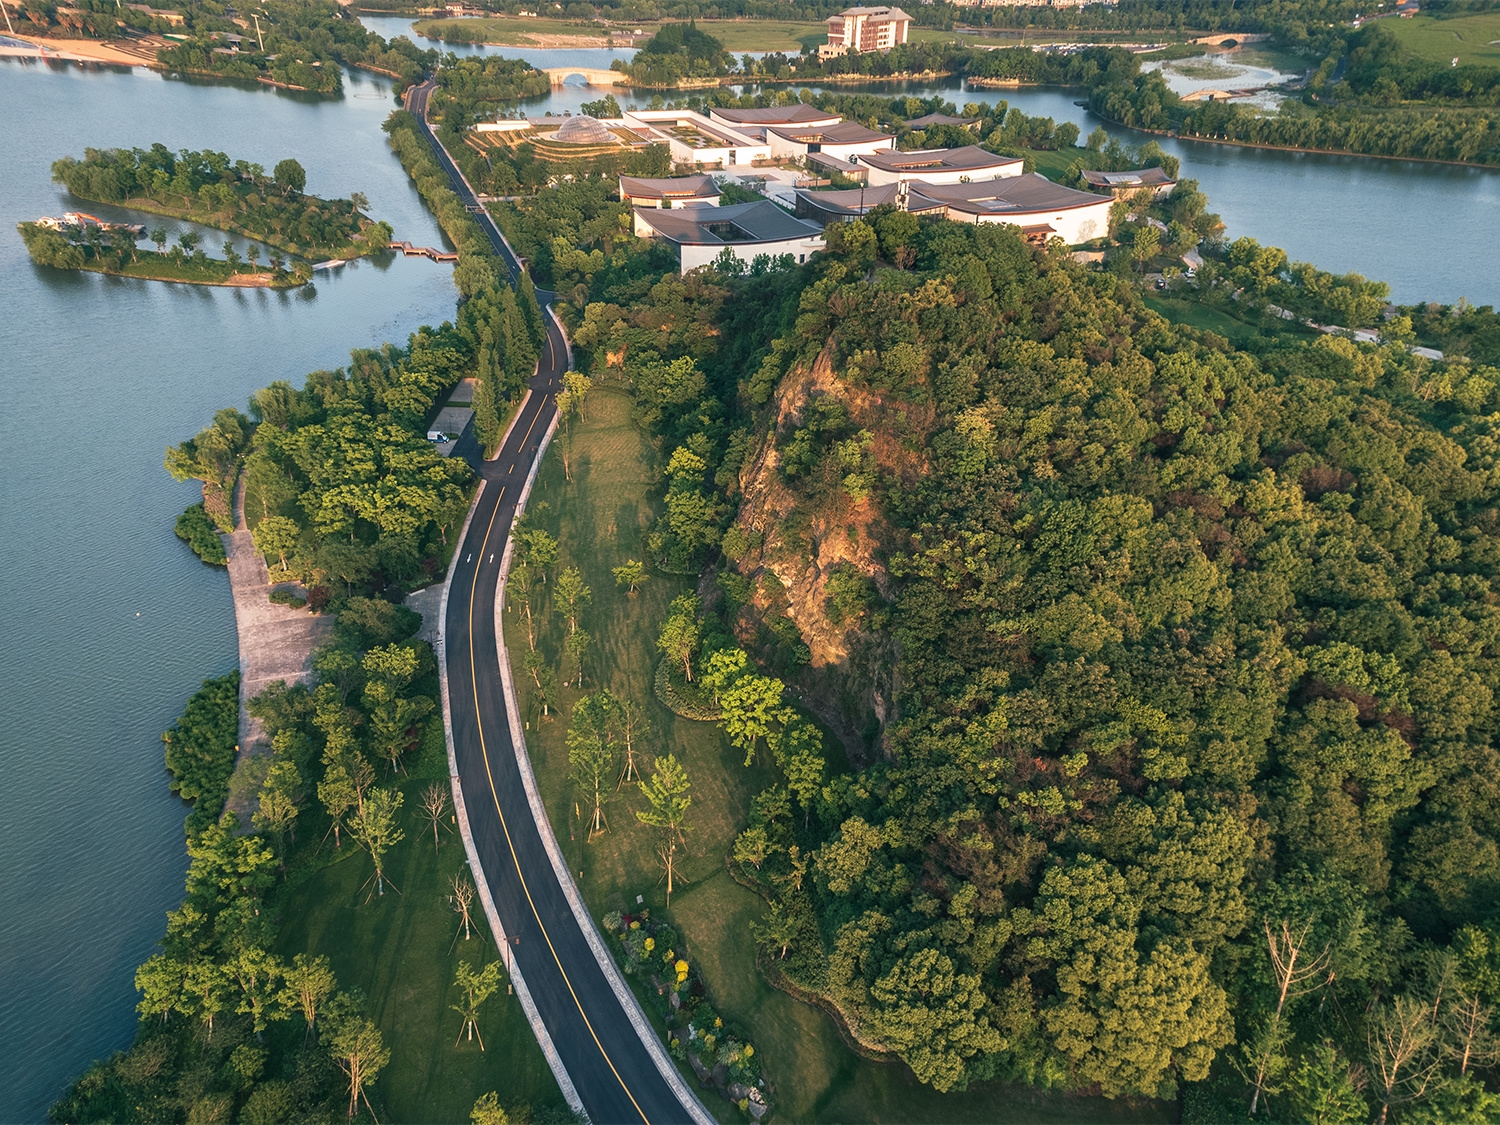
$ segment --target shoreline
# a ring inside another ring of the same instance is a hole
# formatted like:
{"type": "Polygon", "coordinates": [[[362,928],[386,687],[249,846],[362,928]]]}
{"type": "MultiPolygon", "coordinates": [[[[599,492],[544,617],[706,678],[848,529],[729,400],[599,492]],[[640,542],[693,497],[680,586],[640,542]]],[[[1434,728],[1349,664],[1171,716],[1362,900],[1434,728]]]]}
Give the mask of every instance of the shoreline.
{"type": "Polygon", "coordinates": [[[1500,171],[1500,164],[1482,164],[1471,162],[1410,156],[1268,144],[1196,135],[1130,125],[1104,117],[1090,107],[1089,112],[1107,125],[1180,141],[1214,145],[1224,145],[1272,151],[1319,155],[1329,155],[1393,161],[1408,161],[1488,171],[1500,171]]]}
{"type": "Polygon", "coordinates": [[[102,267],[93,263],[86,263],[76,267],[66,267],[52,266],[48,268],[67,269],[135,280],[144,280],[215,287],[238,288],[256,288],[282,290],[297,288],[311,283],[311,279],[305,282],[298,282],[293,275],[287,274],[287,281],[278,283],[271,273],[235,274],[223,280],[203,280],[123,272],[102,267]]]}
{"type": "Polygon", "coordinates": [[[66,61],[88,62],[156,69],[161,69],[154,59],[149,60],[111,45],[116,42],[129,42],[123,40],[61,39],[43,36],[11,35],[8,37],[33,45],[35,50],[13,47],[0,47],[0,57],[31,58],[66,61]]]}
{"type": "MultiPolygon", "coordinates": [[[[136,196],[118,202],[79,195],[69,190],[68,194],[85,201],[194,224],[237,236],[309,261],[332,259],[351,260],[375,255],[392,247],[377,248],[367,244],[359,245],[351,243],[341,247],[329,247],[304,250],[270,236],[262,235],[241,226],[214,221],[212,212],[203,217],[196,213],[167,208],[155,200],[136,196]]],[[[313,196],[303,196],[324,203],[329,201],[313,196]]],[[[374,226],[377,220],[369,220],[369,226],[374,226]]]]}

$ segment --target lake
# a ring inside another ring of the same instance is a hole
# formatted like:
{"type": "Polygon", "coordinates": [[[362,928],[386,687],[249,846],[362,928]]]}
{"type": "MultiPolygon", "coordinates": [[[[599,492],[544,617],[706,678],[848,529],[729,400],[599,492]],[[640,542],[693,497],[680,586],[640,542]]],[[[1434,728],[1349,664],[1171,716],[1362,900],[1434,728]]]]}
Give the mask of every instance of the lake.
{"type": "MultiPolygon", "coordinates": [[[[134,1025],[132,971],[151,953],[182,890],[184,807],[169,794],[159,738],[204,677],[230,671],[238,653],[225,573],[202,566],[172,534],[172,522],[196,493],[163,472],[163,451],[266,383],[343,363],[350,347],[376,344],[452,316],[456,296],[447,266],[388,255],[320,275],[314,288],[284,293],[192,287],[39,269],[29,262],[13,224],[80,206],[49,180],[51,161],[89,146],[212,148],[269,166],[289,155],[304,164],[311,193],[341,196],[360,190],[401,239],[437,246],[443,237],[386,146],[380,125],[394,104],[389,81],[358,72],[346,75],[346,97],[328,102],[291,92],[167,78],[144,70],[0,60],[0,101],[8,110],[6,177],[0,178],[0,268],[5,272],[7,306],[0,330],[6,410],[0,416],[0,563],[8,580],[0,661],[0,760],[8,768],[0,808],[0,1121],[37,1121],[67,1081],[92,1060],[128,1044],[134,1025]]],[[[1235,236],[1283,246],[1294,258],[1390,281],[1397,298],[1500,303],[1492,252],[1500,240],[1500,174],[1406,162],[1295,155],[1172,140],[1164,145],[1201,184],[1235,236]]],[[[955,82],[934,86],[894,85],[880,93],[941,93],[954,102],[1005,100],[1026,112],[1096,126],[1074,92],[967,90],[955,82]]],[[[603,66],[632,52],[494,50],[539,65],[603,66]]],[[[605,91],[569,85],[527,105],[532,113],[572,111],[605,91]]],[[[365,22],[387,38],[407,31],[408,20],[370,17],[365,22]]],[[[226,236],[205,230],[205,244],[216,252],[226,236]]]]}
{"type": "MultiPolygon", "coordinates": [[[[305,165],[309,192],[341,196],[361,189],[401,238],[436,246],[442,235],[384,142],[379,126],[394,104],[388,80],[353,74],[343,101],[321,102],[264,87],[249,90],[168,79],[147,71],[10,60],[0,62],[0,102],[8,110],[6,175],[0,178],[0,267],[6,279],[0,342],[5,409],[0,415],[0,566],[6,577],[4,646],[0,646],[0,857],[0,1122],[38,1121],[65,1083],[91,1060],[128,1044],[135,1022],[133,972],[165,930],[164,912],[180,902],[186,863],[182,826],[186,808],[169,793],[159,737],[204,677],[226,673],[238,663],[233,610],[225,572],[202,565],[172,533],[173,521],[196,495],[162,470],[164,447],[193,435],[224,405],[245,409],[248,394],[270,381],[344,363],[351,347],[376,344],[452,317],[456,299],[450,269],[423,258],[360,261],[292,292],[203,288],[41,269],[30,264],[14,223],[83,206],[49,181],[52,160],[94,146],[209,147],[271,167],[288,155],[305,165]]],[[[206,229],[205,244],[217,256],[225,235],[206,229]]]]}

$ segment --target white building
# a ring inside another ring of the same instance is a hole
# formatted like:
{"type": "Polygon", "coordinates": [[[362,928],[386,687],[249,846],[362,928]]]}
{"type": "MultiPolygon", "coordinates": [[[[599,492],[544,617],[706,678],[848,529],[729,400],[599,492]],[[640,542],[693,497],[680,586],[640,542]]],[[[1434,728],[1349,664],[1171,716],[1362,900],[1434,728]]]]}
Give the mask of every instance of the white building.
{"type": "Polygon", "coordinates": [[[766,128],[774,126],[787,126],[810,127],[835,125],[843,120],[840,115],[827,113],[808,105],[797,105],[744,109],[711,107],[707,112],[711,120],[741,133],[766,140],[766,128]]]}
{"type": "Polygon", "coordinates": [[[664,241],[675,246],[682,274],[712,263],[727,249],[739,260],[749,263],[762,254],[775,258],[788,253],[798,264],[806,261],[808,256],[824,247],[821,227],[793,217],[768,200],[723,207],[699,207],[671,210],[637,207],[633,209],[634,232],[639,236],[664,241]]]}
{"type": "Polygon", "coordinates": [[[852,49],[856,53],[888,51],[897,45],[907,43],[911,17],[897,7],[854,7],[828,19],[828,35],[826,44],[819,46],[819,59],[841,56],[852,49]]]}
{"type": "Polygon", "coordinates": [[[977,223],[1001,223],[1018,226],[1026,237],[1042,242],[1055,236],[1072,246],[1107,235],[1112,198],[1063,187],[1034,172],[1018,176],[966,184],[936,185],[916,182],[910,183],[911,210],[928,209],[932,205],[942,205],[948,219],[977,223]]]}
{"type": "Polygon", "coordinates": [[[622,202],[637,206],[663,208],[706,206],[716,206],[722,192],[713,177],[706,175],[692,176],[664,178],[619,177],[619,194],[622,202]]]}
{"type": "Polygon", "coordinates": [[[845,160],[858,156],[893,149],[895,137],[869,129],[854,122],[841,122],[833,125],[805,126],[768,126],[766,132],[772,158],[800,159],[811,153],[819,153],[845,160]]]}
{"type": "Polygon", "coordinates": [[[706,167],[726,167],[749,164],[756,160],[770,159],[770,148],[765,142],[691,111],[661,110],[626,111],[624,118],[625,126],[652,142],[666,144],[674,162],[681,164],[700,164],[706,167]]]}
{"type": "Polygon", "coordinates": [[[934,184],[955,184],[971,181],[1016,177],[1023,173],[1024,159],[992,154],[977,146],[970,145],[959,148],[922,150],[904,152],[892,150],[860,155],[859,162],[869,166],[868,183],[872,186],[896,183],[906,180],[934,184]]]}

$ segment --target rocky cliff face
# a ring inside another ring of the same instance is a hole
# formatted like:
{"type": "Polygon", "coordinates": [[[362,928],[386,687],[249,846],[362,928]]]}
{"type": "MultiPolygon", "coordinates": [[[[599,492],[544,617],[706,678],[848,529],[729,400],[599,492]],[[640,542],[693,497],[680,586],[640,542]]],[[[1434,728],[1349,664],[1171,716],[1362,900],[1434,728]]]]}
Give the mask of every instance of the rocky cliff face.
{"type": "Polygon", "coordinates": [[[894,585],[881,559],[881,546],[888,530],[873,499],[854,500],[839,490],[834,501],[812,502],[786,483],[782,470],[782,447],[816,399],[834,395],[857,421],[878,406],[840,383],[832,371],[829,346],[809,369],[793,370],[782,381],[773,401],[772,421],[748,454],[738,478],[743,500],[735,524],[750,546],[731,566],[753,584],[754,599],[740,610],[735,623],[741,641],[753,650],[780,616],[794,621],[811,658],[799,672],[787,677],[797,698],[838,735],[856,768],[883,753],[884,731],[894,718],[895,674],[899,648],[889,634],[868,632],[869,613],[830,616],[830,583],[840,571],[846,584],[852,571],[870,582],[882,598],[891,596],[894,585]]]}

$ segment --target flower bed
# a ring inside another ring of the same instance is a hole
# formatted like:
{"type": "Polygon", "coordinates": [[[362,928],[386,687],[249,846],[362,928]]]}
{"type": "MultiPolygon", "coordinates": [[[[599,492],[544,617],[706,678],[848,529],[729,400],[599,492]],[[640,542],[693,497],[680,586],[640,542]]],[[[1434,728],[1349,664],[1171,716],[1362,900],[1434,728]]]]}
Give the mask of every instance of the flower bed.
{"type": "Polygon", "coordinates": [[[632,916],[613,911],[602,919],[605,932],[611,937],[611,948],[626,975],[639,979],[649,1002],[665,1025],[673,1058],[687,1062],[703,1086],[716,1090],[724,1100],[736,1102],[754,1121],[762,1121],[771,1110],[758,1054],[740,1030],[725,1023],[706,998],[702,977],[683,954],[685,943],[679,931],[668,923],[652,919],[648,909],[632,916]]]}

